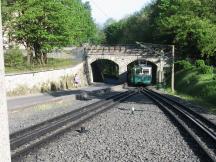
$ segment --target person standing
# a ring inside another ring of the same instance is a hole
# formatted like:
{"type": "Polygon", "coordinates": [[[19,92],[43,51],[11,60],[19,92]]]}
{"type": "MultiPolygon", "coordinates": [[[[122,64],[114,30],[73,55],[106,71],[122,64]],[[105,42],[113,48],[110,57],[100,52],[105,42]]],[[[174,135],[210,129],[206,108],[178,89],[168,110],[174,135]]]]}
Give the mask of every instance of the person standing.
{"type": "Polygon", "coordinates": [[[77,89],[80,83],[80,79],[78,75],[76,73],[74,78],[75,86],[77,89]]]}

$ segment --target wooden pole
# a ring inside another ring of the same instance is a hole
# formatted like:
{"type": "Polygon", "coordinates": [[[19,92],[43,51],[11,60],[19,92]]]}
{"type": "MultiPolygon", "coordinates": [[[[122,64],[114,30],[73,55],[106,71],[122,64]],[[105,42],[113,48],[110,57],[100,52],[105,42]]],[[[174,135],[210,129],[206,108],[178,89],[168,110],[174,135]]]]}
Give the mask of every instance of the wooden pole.
{"type": "Polygon", "coordinates": [[[172,45],[172,68],[171,81],[171,89],[174,94],[175,89],[174,84],[175,77],[174,79],[174,64],[175,56],[174,58],[175,54],[175,47],[176,46],[172,45]]]}
{"type": "Polygon", "coordinates": [[[10,149],[9,134],[8,121],[7,104],[6,100],[5,83],[5,74],[4,65],[3,46],[3,41],[2,30],[2,26],[1,7],[1,1],[0,3],[0,161],[5,162],[11,162],[10,149]]]}

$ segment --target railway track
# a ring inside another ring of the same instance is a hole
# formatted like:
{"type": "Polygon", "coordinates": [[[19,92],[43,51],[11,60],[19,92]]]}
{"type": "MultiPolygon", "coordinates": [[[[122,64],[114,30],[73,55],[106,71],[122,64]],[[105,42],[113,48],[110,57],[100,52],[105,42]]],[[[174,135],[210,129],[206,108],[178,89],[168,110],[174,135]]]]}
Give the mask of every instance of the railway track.
{"type": "Polygon", "coordinates": [[[206,157],[205,161],[209,161],[216,162],[216,125],[212,122],[203,116],[195,112],[186,106],[171,98],[165,95],[160,94],[153,91],[151,90],[145,89],[141,91],[142,93],[150,98],[161,108],[177,122],[194,140],[202,150],[206,157]]]}
{"type": "Polygon", "coordinates": [[[127,92],[120,93],[116,95],[109,97],[103,100],[72,111],[67,113],[48,120],[40,123],[36,125],[32,126],[16,132],[10,135],[11,155],[12,159],[16,158],[18,156],[28,152],[28,151],[37,146],[66,131],[71,128],[75,127],[88,120],[98,114],[103,112],[104,111],[109,109],[116,105],[120,102],[128,98],[136,93],[137,92],[131,91],[125,91],[127,92]]]}

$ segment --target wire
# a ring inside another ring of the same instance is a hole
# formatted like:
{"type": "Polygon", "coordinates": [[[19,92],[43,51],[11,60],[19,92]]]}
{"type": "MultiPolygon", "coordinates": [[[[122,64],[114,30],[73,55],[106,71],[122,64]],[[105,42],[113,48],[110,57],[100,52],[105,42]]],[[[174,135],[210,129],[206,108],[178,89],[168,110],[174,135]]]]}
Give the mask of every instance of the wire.
{"type": "MultiPolygon", "coordinates": [[[[98,4],[93,0],[90,1],[95,5],[95,6],[107,19],[107,20],[111,17],[109,16],[108,15],[108,14],[102,10],[99,6],[100,5],[96,5],[98,4]]],[[[111,35],[114,34],[108,31],[105,31],[109,34],[111,35]]]]}
{"type": "Polygon", "coordinates": [[[109,15],[108,17],[108,15],[105,11],[100,8],[94,0],[91,0],[92,2],[99,11],[106,17],[107,17],[108,20],[110,17],[109,15]]]}

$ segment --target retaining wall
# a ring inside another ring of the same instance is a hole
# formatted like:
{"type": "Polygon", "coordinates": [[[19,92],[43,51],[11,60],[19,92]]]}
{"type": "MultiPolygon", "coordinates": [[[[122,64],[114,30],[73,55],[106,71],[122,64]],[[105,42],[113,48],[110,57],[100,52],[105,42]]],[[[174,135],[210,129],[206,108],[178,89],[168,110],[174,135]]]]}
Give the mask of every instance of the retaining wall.
{"type": "Polygon", "coordinates": [[[45,71],[28,73],[6,75],[6,90],[9,96],[10,95],[22,95],[27,93],[31,93],[44,91],[55,90],[64,89],[68,89],[74,87],[74,75],[77,74],[80,78],[81,82],[80,86],[84,86],[87,85],[87,81],[86,76],[84,70],[84,62],[81,63],[73,67],[69,68],[54,70],[45,71]]]}

